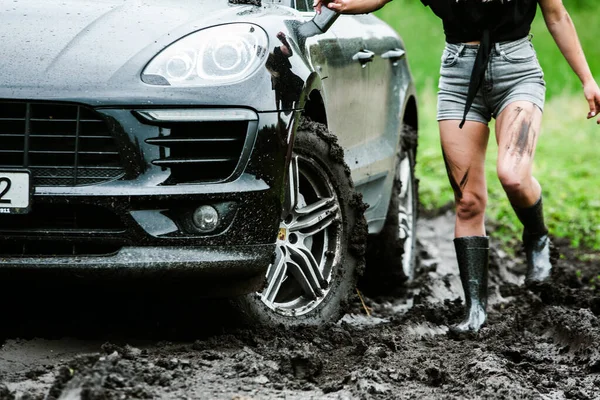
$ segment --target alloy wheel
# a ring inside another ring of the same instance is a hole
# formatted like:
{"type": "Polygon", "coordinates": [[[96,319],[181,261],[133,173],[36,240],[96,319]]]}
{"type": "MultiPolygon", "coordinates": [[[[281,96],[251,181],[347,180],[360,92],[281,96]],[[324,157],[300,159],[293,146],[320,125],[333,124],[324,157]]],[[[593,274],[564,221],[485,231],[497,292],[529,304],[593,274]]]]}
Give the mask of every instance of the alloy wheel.
{"type": "Polygon", "coordinates": [[[398,167],[397,175],[401,183],[398,205],[398,224],[399,232],[398,237],[402,242],[403,248],[402,267],[405,278],[412,279],[414,274],[413,261],[414,242],[415,238],[414,225],[415,212],[414,189],[411,160],[407,152],[403,152],[401,156],[401,160],[398,167]]]}
{"type": "Polygon", "coordinates": [[[295,316],[305,314],[313,310],[321,304],[327,295],[332,284],[333,274],[333,266],[337,264],[341,245],[342,228],[340,222],[340,210],[338,198],[327,174],[317,162],[300,155],[294,155],[290,163],[288,177],[286,199],[278,236],[275,262],[268,267],[266,287],[260,295],[262,302],[269,308],[282,315],[295,316]]]}

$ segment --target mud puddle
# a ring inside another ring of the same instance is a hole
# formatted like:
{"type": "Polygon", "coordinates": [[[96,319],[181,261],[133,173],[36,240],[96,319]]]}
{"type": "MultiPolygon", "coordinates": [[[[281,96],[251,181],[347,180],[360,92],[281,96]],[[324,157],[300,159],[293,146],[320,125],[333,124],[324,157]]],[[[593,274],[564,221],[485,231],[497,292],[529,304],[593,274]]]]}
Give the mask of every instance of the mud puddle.
{"type": "MultiPolygon", "coordinates": [[[[490,275],[490,321],[478,336],[454,338],[447,335],[447,327],[461,318],[460,286],[452,247],[452,215],[447,214],[420,223],[421,272],[413,284],[386,297],[364,298],[369,317],[357,295],[350,312],[338,323],[316,329],[278,330],[253,330],[230,326],[219,303],[196,303],[191,314],[182,316],[168,297],[124,302],[111,291],[94,300],[84,293],[60,293],[35,304],[29,318],[16,319],[24,326],[3,342],[0,357],[0,399],[46,399],[197,398],[206,399],[307,399],[472,398],[495,399],[600,399],[600,293],[597,287],[600,273],[599,254],[575,254],[562,240],[557,243],[561,255],[553,281],[528,290],[522,287],[523,263],[496,248],[493,252],[490,275]],[[86,311],[90,303],[98,303],[91,316],[86,311]],[[130,309],[115,319],[115,310],[130,309]],[[192,336],[181,338],[182,330],[192,336]]],[[[23,293],[2,304],[13,320],[23,302],[32,295],[23,293]]]]}

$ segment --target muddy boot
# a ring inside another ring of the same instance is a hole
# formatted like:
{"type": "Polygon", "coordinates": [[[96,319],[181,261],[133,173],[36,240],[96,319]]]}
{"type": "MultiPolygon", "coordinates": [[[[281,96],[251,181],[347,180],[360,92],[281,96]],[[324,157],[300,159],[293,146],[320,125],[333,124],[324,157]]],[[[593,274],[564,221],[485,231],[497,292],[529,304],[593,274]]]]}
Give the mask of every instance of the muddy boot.
{"type": "Polygon", "coordinates": [[[466,316],[464,321],[457,325],[450,327],[451,333],[458,334],[468,332],[477,332],[486,321],[486,315],[488,288],[489,238],[486,236],[470,236],[453,239],[454,241],[461,280],[465,296],[466,310],[466,316]]]}
{"type": "Polygon", "coordinates": [[[525,208],[521,208],[513,206],[517,216],[524,226],[524,229],[522,238],[527,261],[526,284],[537,282],[542,282],[550,276],[552,270],[552,266],[550,258],[550,249],[551,243],[548,234],[548,230],[544,223],[542,197],[533,206],[525,208]]]}

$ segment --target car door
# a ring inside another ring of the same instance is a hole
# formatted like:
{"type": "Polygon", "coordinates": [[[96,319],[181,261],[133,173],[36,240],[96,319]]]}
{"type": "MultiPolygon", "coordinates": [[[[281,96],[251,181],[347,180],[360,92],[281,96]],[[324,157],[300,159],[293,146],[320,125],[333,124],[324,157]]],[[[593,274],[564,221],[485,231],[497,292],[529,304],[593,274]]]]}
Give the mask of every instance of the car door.
{"type": "Polygon", "coordinates": [[[364,144],[369,156],[364,169],[364,176],[365,182],[357,182],[358,185],[384,179],[388,171],[394,171],[395,154],[402,118],[400,101],[403,77],[401,75],[400,61],[404,56],[403,46],[395,32],[387,25],[371,14],[358,16],[357,21],[361,23],[361,30],[367,49],[375,54],[374,59],[369,67],[368,84],[368,89],[365,93],[368,109],[364,133],[364,144]]]}
{"type": "MultiPolygon", "coordinates": [[[[321,77],[323,84],[323,95],[325,102],[329,129],[338,136],[339,142],[345,150],[345,161],[351,167],[353,179],[359,179],[360,165],[364,157],[361,153],[365,138],[364,132],[368,111],[366,105],[367,100],[364,95],[368,89],[368,83],[369,65],[375,55],[365,49],[365,45],[358,31],[360,24],[353,15],[341,15],[327,32],[308,38],[306,42],[306,51],[315,70],[321,77]]],[[[315,16],[312,7],[312,0],[295,0],[294,7],[300,11],[309,10],[302,13],[306,21],[315,16]]]]}
{"type": "Polygon", "coordinates": [[[328,62],[330,67],[328,76],[323,82],[327,96],[326,102],[329,125],[330,130],[339,137],[339,141],[345,151],[345,160],[351,169],[353,179],[356,183],[365,179],[364,172],[365,161],[367,157],[365,150],[365,135],[371,106],[369,102],[369,70],[375,54],[368,49],[361,35],[361,24],[357,15],[341,15],[330,29],[337,39],[340,47],[339,54],[327,53],[328,62]]]}

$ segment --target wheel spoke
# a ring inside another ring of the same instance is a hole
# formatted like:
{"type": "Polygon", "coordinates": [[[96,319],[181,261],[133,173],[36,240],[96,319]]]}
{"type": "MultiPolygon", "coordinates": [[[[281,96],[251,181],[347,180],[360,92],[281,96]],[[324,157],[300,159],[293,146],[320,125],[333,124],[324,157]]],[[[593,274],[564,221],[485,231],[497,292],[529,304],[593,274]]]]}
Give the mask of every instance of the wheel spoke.
{"type": "Polygon", "coordinates": [[[317,295],[314,290],[313,286],[309,280],[302,267],[297,263],[292,260],[288,260],[287,265],[288,269],[291,274],[296,280],[306,295],[313,300],[317,299],[317,295]]]}
{"type": "Polygon", "coordinates": [[[327,288],[327,282],[323,275],[319,265],[311,251],[304,247],[299,247],[298,250],[302,252],[308,259],[313,270],[317,278],[320,283],[321,288],[327,288]]]}
{"type": "Polygon", "coordinates": [[[280,264],[284,262],[285,254],[285,247],[279,245],[276,247],[276,251],[274,263],[270,264],[266,275],[267,282],[271,281],[276,270],[277,270],[277,266],[282,265],[280,264]]]}
{"type": "Polygon", "coordinates": [[[409,183],[410,177],[410,162],[407,154],[400,163],[399,177],[401,184],[399,198],[405,198],[409,189],[410,181],[409,183]]]}
{"type": "Polygon", "coordinates": [[[286,276],[287,270],[286,261],[286,257],[281,250],[281,257],[277,257],[276,262],[270,266],[268,273],[267,286],[262,294],[263,300],[270,303],[273,303],[286,276]]]}
{"type": "Polygon", "coordinates": [[[324,198],[295,212],[300,215],[297,220],[290,226],[289,231],[301,231],[306,235],[313,235],[328,227],[332,223],[336,216],[339,208],[334,198],[324,198]]]}
{"type": "Polygon", "coordinates": [[[399,213],[398,217],[399,221],[399,239],[405,239],[410,235],[410,231],[412,216],[408,212],[405,207],[399,207],[399,213]]]}
{"type": "Polygon", "coordinates": [[[411,213],[407,209],[406,207],[400,206],[399,209],[399,223],[402,224],[408,224],[408,221],[409,223],[411,213]]]}
{"type": "Polygon", "coordinates": [[[304,273],[308,283],[311,287],[313,292],[320,296],[323,294],[321,285],[324,280],[321,272],[316,261],[310,252],[297,247],[293,247],[289,247],[292,259],[297,263],[304,273]]]}
{"type": "Polygon", "coordinates": [[[285,206],[284,211],[290,213],[297,207],[299,194],[299,178],[298,161],[298,157],[296,156],[291,159],[288,172],[287,192],[286,197],[286,202],[285,206]]]}
{"type": "Polygon", "coordinates": [[[300,209],[296,210],[297,214],[304,215],[310,214],[316,212],[321,209],[329,208],[330,205],[334,204],[335,200],[332,196],[327,198],[323,198],[315,202],[300,209]]]}
{"type": "Polygon", "coordinates": [[[310,236],[314,235],[330,226],[336,219],[335,211],[333,211],[322,218],[316,218],[309,221],[298,221],[297,229],[293,230],[301,230],[306,236],[310,236]]]}
{"type": "Polygon", "coordinates": [[[406,226],[401,226],[399,230],[399,239],[404,240],[406,240],[410,235],[408,230],[406,226]]]}

